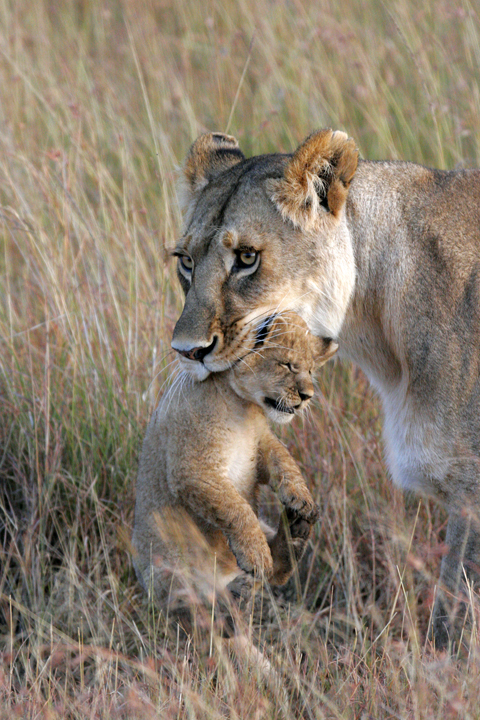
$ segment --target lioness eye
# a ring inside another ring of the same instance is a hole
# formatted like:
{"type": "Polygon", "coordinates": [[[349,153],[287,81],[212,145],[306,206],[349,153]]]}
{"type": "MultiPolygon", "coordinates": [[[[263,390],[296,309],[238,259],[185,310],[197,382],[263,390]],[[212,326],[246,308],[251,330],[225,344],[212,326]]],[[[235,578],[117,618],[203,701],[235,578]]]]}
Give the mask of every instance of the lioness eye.
{"type": "Polygon", "coordinates": [[[257,253],[253,251],[244,251],[240,253],[239,254],[239,258],[240,262],[249,267],[253,265],[255,262],[257,257],[257,253]]]}
{"type": "Polygon", "coordinates": [[[193,270],[194,265],[193,260],[189,257],[182,254],[179,258],[180,271],[181,270],[185,276],[190,276],[193,270]]]}
{"type": "Polygon", "coordinates": [[[260,259],[260,253],[252,249],[248,249],[244,250],[241,250],[236,253],[236,259],[235,264],[233,269],[237,272],[242,270],[247,271],[246,275],[252,273],[257,269],[260,259]]]}

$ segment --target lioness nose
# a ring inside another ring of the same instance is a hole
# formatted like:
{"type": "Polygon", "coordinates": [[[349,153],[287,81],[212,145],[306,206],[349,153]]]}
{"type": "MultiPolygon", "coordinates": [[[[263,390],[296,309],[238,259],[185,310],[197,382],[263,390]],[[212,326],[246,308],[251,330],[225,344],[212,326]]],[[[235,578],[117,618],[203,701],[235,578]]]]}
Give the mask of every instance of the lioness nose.
{"type": "Polygon", "coordinates": [[[183,350],[175,348],[177,352],[188,359],[197,361],[202,362],[205,357],[212,351],[216,343],[216,338],[215,336],[213,342],[209,345],[205,347],[200,347],[194,348],[190,350],[183,350]]]}

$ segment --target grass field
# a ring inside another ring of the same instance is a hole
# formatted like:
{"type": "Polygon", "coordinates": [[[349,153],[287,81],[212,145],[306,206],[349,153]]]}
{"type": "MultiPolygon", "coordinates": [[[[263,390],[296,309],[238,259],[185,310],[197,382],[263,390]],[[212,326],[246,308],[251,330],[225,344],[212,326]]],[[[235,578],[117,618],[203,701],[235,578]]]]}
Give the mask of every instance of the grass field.
{"type": "Polygon", "coordinates": [[[181,225],[175,190],[176,169],[194,138],[205,129],[234,133],[246,155],[276,150],[291,151],[312,129],[328,126],[345,130],[356,139],[363,157],[408,159],[443,168],[480,165],[480,14],[474,1],[415,0],[237,0],[0,0],[0,718],[89,719],[345,718],[354,720],[476,718],[480,717],[480,655],[474,643],[453,659],[432,653],[425,640],[443,548],[445,514],[434,503],[404,495],[392,487],[383,464],[379,404],[358,369],[331,363],[319,375],[317,401],[310,419],[281,433],[303,470],[323,512],[314,537],[313,578],[307,600],[268,634],[268,651],[277,672],[292,688],[288,707],[214,641],[212,654],[193,642],[186,648],[165,641],[164,618],[149,606],[136,581],[129,554],[137,460],[143,431],[168,374],[170,336],[183,302],[167,250],[174,245],[181,225]]]}

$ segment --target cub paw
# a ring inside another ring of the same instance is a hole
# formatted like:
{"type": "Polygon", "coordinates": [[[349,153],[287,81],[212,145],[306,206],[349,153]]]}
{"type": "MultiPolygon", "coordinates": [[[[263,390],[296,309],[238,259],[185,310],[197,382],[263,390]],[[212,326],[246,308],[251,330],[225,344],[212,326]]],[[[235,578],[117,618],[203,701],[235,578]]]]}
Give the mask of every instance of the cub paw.
{"type": "Polygon", "coordinates": [[[305,542],[309,539],[312,529],[312,522],[298,515],[296,511],[286,509],[286,516],[291,540],[293,541],[297,540],[305,542]]]}
{"type": "Polygon", "coordinates": [[[307,488],[298,489],[287,488],[279,492],[279,497],[287,512],[295,513],[295,516],[301,518],[311,524],[317,521],[319,516],[319,509],[310,494],[307,488]]]}
{"type": "Polygon", "coordinates": [[[251,601],[255,586],[255,581],[253,576],[242,573],[235,578],[227,585],[227,589],[231,596],[239,607],[245,607],[247,603],[251,601]]]}
{"type": "Polygon", "coordinates": [[[271,552],[264,536],[262,534],[261,542],[252,542],[249,544],[244,540],[240,542],[231,539],[229,544],[240,568],[245,572],[250,574],[263,575],[268,578],[273,574],[273,562],[271,552]]]}

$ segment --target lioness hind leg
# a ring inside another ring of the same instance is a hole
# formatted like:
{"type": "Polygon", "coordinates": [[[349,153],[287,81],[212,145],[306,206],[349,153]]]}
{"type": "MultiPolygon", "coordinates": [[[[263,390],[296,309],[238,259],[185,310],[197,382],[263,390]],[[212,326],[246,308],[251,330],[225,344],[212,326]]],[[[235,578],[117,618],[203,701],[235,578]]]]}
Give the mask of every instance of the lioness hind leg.
{"type": "Polygon", "coordinates": [[[434,607],[430,635],[437,649],[447,649],[453,641],[458,640],[467,621],[467,627],[472,624],[468,621],[468,617],[473,609],[468,603],[468,590],[467,583],[477,591],[480,586],[480,517],[466,512],[464,513],[451,513],[447,525],[446,543],[448,547],[448,552],[443,558],[441,566],[440,582],[434,607]]]}

